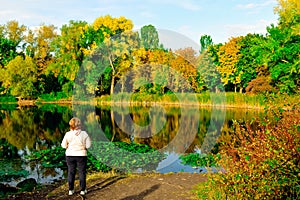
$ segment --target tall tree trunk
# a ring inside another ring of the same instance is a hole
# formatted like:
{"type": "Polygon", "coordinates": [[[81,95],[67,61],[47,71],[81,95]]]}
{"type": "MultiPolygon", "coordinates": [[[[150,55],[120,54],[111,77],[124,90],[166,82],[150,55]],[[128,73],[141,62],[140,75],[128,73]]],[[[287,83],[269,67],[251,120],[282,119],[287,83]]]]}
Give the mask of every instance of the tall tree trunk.
{"type": "Polygon", "coordinates": [[[121,93],[124,93],[125,86],[126,78],[122,78],[122,80],[121,85],[122,83],[121,88],[121,93]]]}
{"type": "Polygon", "coordinates": [[[114,92],[114,88],[115,76],[113,72],[112,77],[111,83],[110,94],[112,95],[114,92]]]}
{"type": "Polygon", "coordinates": [[[112,69],[112,78],[111,83],[110,94],[112,95],[114,93],[114,89],[115,75],[116,74],[115,69],[113,64],[112,59],[110,56],[109,59],[110,65],[112,69]]]}
{"type": "Polygon", "coordinates": [[[242,93],[243,89],[243,87],[240,87],[240,88],[239,92],[242,93]]]}
{"type": "Polygon", "coordinates": [[[219,90],[217,86],[215,88],[215,93],[219,93],[219,90]]]}

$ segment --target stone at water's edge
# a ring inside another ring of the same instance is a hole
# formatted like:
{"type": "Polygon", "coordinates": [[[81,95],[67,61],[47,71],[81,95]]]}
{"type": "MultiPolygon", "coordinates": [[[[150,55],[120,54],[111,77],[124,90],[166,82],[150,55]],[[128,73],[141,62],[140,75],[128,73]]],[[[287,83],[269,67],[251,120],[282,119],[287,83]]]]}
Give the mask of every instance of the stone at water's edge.
{"type": "Polygon", "coordinates": [[[11,193],[15,193],[19,190],[17,189],[19,188],[11,186],[7,184],[0,183],[0,194],[2,193],[4,194],[11,193]]]}
{"type": "Polygon", "coordinates": [[[28,178],[30,179],[26,179],[20,182],[15,186],[18,188],[20,188],[20,190],[29,192],[33,190],[37,185],[37,183],[35,179],[33,178],[28,178]]]}

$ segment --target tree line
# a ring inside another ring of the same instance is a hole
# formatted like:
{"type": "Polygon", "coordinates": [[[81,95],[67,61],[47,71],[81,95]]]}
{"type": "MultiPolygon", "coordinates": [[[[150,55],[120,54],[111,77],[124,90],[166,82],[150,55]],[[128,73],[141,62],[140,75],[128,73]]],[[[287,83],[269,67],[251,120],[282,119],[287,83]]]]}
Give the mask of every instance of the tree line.
{"type": "Polygon", "coordinates": [[[300,86],[300,9],[298,0],[278,0],[278,6],[274,7],[275,13],[279,16],[278,25],[269,25],[265,35],[250,33],[244,36],[233,37],[224,43],[214,44],[210,35],[202,35],[199,42],[201,47],[199,53],[191,48],[173,50],[165,48],[160,42],[156,28],[150,24],[141,28],[140,32],[133,31],[133,21],[124,17],[115,18],[108,15],[99,17],[90,24],[84,21],[70,21],[58,30],[54,25],[42,25],[36,28],[30,28],[20,24],[16,21],[10,21],[0,26],[0,95],[32,99],[54,96],[67,99],[73,95],[73,86],[80,87],[85,94],[93,94],[97,96],[113,94],[118,91],[129,92],[164,94],[171,92],[192,92],[200,93],[207,90],[216,92],[223,91],[246,92],[256,93],[260,92],[285,93],[296,93],[300,86]]]}

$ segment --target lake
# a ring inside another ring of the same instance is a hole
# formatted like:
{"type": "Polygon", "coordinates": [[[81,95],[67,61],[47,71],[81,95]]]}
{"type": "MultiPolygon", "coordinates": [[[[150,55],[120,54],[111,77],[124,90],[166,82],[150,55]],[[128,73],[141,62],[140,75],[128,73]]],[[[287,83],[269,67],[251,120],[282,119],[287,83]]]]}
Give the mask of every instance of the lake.
{"type": "MultiPolygon", "coordinates": [[[[93,141],[122,141],[128,143],[132,143],[145,144],[158,150],[166,154],[166,158],[157,164],[138,170],[143,171],[156,171],[162,173],[182,171],[195,172],[205,172],[205,168],[200,169],[189,166],[182,165],[179,159],[179,155],[196,152],[203,154],[210,151],[215,145],[220,134],[229,131],[234,120],[249,120],[259,115],[260,111],[253,109],[229,109],[209,107],[203,108],[188,106],[175,107],[158,105],[146,106],[125,106],[97,107],[90,105],[66,105],[44,104],[37,106],[26,106],[18,107],[14,105],[1,105],[0,116],[0,182],[9,184],[13,186],[26,178],[34,178],[40,183],[50,182],[66,177],[66,170],[57,168],[44,168],[38,163],[29,163],[25,161],[25,156],[36,150],[48,149],[59,145],[64,135],[69,129],[68,121],[74,116],[79,117],[82,121],[83,127],[90,135],[93,141]],[[6,176],[9,171],[16,171],[18,175],[14,176],[6,176]]],[[[131,152],[125,152],[130,155],[131,152]]],[[[131,156],[139,156],[135,154],[131,156]]]]}

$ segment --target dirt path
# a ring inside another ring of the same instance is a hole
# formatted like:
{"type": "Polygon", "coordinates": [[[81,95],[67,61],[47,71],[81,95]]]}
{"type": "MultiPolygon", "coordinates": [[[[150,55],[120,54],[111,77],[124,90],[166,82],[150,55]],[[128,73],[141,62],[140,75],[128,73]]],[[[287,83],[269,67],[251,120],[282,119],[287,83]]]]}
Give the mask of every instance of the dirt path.
{"type": "Polygon", "coordinates": [[[53,199],[62,200],[75,199],[102,200],[182,200],[191,199],[196,196],[192,192],[198,183],[206,181],[206,177],[201,174],[181,173],[174,173],[170,174],[154,174],[140,175],[120,176],[116,176],[105,179],[97,180],[98,182],[88,183],[88,193],[84,197],[80,196],[78,189],[73,196],[67,196],[67,189],[57,188],[54,190],[37,194],[31,194],[31,196],[21,195],[17,197],[16,196],[12,199],[36,199],[43,200],[41,199],[55,200],[53,199]]]}
{"type": "Polygon", "coordinates": [[[100,199],[119,200],[171,200],[181,199],[179,200],[189,199],[192,195],[192,191],[195,187],[194,186],[199,183],[206,180],[202,175],[196,174],[189,174],[177,173],[175,174],[150,176],[130,177],[122,179],[104,188],[98,190],[92,191],[86,195],[87,199],[96,200],[100,199]]]}

